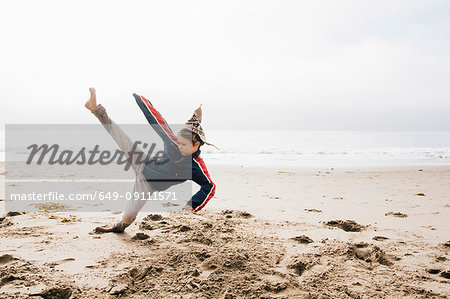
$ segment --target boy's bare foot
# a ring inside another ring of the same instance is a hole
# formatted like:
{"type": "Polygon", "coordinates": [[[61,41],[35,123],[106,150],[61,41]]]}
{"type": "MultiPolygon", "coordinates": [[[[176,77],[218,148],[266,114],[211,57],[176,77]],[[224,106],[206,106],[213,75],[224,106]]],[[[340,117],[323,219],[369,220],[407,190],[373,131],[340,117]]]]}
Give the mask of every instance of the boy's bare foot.
{"type": "Polygon", "coordinates": [[[91,111],[92,112],[98,108],[98,106],[96,100],[96,93],[95,89],[91,87],[90,89],[89,87],[90,95],[90,99],[85,103],[85,107],[91,111]]]}
{"type": "Polygon", "coordinates": [[[95,233],[104,233],[113,232],[113,227],[108,227],[103,226],[99,227],[96,227],[94,230],[95,233]]]}

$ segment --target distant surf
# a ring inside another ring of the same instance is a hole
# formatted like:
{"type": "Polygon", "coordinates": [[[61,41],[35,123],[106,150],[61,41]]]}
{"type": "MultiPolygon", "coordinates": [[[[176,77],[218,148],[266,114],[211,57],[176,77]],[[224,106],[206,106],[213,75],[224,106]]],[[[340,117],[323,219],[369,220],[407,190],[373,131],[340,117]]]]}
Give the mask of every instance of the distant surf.
{"type": "MultiPolygon", "coordinates": [[[[385,166],[450,165],[450,131],[261,131],[239,131],[209,130],[207,134],[208,139],[217,146],[220,150],[206,145],[201,148],[203,156],[208,163],[222,165],[267,166],[316,167],[360,167],[385,166]]],[[[0,130],[0,161],[5,161],[5,132],[0,130]]]]}
{"type": "Polygon", "coordinates": [[[209,163],[225,165],[267,166],[318,167],[410,166],[423,165],[450,165],[450,131],[423,131],[419,132],[403,131],[208,131],[208,138],[221,149],[219,150],[206,146],[202,147],[202,154],[209,163]]]}

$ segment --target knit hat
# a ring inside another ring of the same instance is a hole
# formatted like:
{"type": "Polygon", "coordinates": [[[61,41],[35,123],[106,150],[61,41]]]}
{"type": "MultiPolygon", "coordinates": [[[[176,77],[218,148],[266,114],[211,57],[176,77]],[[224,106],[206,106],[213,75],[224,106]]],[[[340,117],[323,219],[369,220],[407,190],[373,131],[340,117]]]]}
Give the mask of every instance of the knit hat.
{"type": "Polygon", "coordinates": [[[192,116],[185,124],[185,128],[189,129],[190,130],[194,133],[196,133],[205,144],[213,146],[219,149],[214,145],[207,142],[206,143],[206,139],[205,134],[201,125],[202,117],[202,110],[201,108],[202,104],[200,104],[199,108],[197,108],[194,112],[192,116]]]}

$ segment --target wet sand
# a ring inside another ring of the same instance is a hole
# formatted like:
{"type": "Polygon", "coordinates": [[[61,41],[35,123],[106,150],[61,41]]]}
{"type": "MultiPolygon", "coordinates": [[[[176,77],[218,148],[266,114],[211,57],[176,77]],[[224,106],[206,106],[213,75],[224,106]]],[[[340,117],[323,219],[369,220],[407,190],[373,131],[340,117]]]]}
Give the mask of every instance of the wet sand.
{"type": "Polygon", "coordinates": [[[27,298],[30,294],[48,298],[253,298],[367,298],[376,297],[445,298],[449,296],[450,206],[450,167],[415,167],[368,169],[293,169],[208,166],[217,187],[216,197],[198,214],[172,213],[140,214],[136,222],[123,234],[93,234],[92,229],[96,226],[114,222],[120,215],[111,212],[91,213],[59,212],[0,216],[0,298],[27,298]]]}

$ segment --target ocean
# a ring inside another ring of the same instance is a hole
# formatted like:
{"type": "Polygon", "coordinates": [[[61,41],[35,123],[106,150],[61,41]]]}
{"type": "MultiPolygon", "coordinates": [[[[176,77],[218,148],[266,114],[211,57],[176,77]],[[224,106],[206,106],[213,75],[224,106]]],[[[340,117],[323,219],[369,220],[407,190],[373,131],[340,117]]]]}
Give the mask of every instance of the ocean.
{"type": "MultiPolygon", "coordinates": [[[[257,166],[270,167],[277,166],[298,168],[331,167],[366,167],[389,166],[405,166],[450,165],[450,131],[235,131],[211,130],[206,133],[208,141],[216,145],[219,149],[206,145],[202,147],[202,156],[207,164],[242,166],[257,166]]],[[[5,161],[5,132],[0,130],[0,160],[5,161]]]]}
{"type": "Polygon", "coordinates": [[[207,140],[217,146],[220,150],[210,146],[203,146],[202,155],[207,163],[213,164],[251,166],[276,166],[300,168],[331,167],[372,167],[385,166],[450,165],[450,131],[423,131],[419,132],[405,131],[208,131],[207,140]]]}

